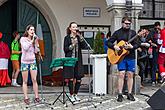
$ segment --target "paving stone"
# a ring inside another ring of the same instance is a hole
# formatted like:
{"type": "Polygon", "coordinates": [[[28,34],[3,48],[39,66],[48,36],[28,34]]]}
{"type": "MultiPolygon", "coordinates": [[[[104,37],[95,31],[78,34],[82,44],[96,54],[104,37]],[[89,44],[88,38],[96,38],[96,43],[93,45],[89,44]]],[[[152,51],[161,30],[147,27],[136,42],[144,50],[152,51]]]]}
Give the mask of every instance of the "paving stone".
{"type": "MultiPolygon", "coordinates": [[[[1,88],[0,95],[0,110],[51,110],[52,107],[55,110],[100,110],[151,110],[151,109],[147,103],[146,101],[149,98],[143,95],[135,95],[135,97],[136,101],[131,101],[127,100],[127,98],[124,94],[124,101],[122,102],[121,103],[116,101],[117,97],[113,95],[98,96],[92,95],[94,94],[88,95],[90,94],[86,92],[86,93],[81,92],[80,91],[79,96],[82,100],[80,102],[76,102],[75,105],[71,105],[73,104],[69,102],[69,100],[66,101],[66,104],[62,104],[59,100],[53,105],[48,105],[44,103],[47,103],[52,104],[55,100],[62,90],[62,87],[45,87],[44,85],[43,89],[44,95],[43,93],[43,98],[45,99],[42,104],[35,105],[33,102],[34,94],[32,93],[34,92],[29,90],[29,95],[31,102],[30,106],[25,105],[23,101],[23,94],[21,88],[12,88],[14,87],[1,88]],[[5,92],[6,88],[8,91],[5,92]],[[66,106],[67,104],[67,108],[66,106]],[[96,109],[95,107],[96,105],[96,109]]],[[[141,92],[150,96],[157,91],[160,87],[160,86],[153,87],[149,86],[143,88],[141,91],[141,92]]],[[[60,99],[62,100],[63,97],[61,95],[60,99]]],[[[67,87],[66,90],[67,91],[68,91],[67,87]]]]}

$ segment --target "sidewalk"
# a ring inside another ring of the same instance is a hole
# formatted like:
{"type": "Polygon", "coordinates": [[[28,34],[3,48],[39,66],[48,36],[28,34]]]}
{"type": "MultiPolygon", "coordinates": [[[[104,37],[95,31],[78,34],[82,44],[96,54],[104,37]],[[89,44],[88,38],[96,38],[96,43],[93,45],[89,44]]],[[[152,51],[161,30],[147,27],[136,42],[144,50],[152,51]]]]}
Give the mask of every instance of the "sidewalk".
{"type": "MultiPolygon", "coordinates": [[[[124,96],[124,101],[122,102],[121,103],[116,101],[116,96],[107,95],[103,96],[96,96],[92,94],[90,96],[88,92],[82,92],[82,90],[81,90],[79,95],[82,100],[79,102],[75,102],[75,105],[72,105],[68,100],[67,103],[68,108],[59,101],[57,101],[54,105],[48,106],[41,104],[29,108],[25,108],[28,106],[23,103],[23,97],[22,88],[20,87],[1,87],[0,94],[0,110],[51,110],[50,106],[51,107],[55,110],[100,110],[151,110],[151,109],[147,103],[148,97],[147,97],[143,95],[135,95],[135,97],[136,101],[130,101],[126,99],[126,96],[124,96]],[[96,108],[94,106],[95,104],[96,108]]],[[[43,90],[44,94],[43,95],[45,99],[45,102],[52,104],[62,90],[62,87],[49,87],[43,86],[43,90]]],[[[151,85],[144,87],[141,91],[141,93],[151,96],[154,93],[161,87],[159,86],[152,87],[151,85]]],[[[34,95],[32,91],[32,87],[29,87],[29,94],[31,101],[31,105],[34,105],[33,101],[34,95]]],[[[67,88],[66,86],[66,91],[68,91],[67,88]]]]}

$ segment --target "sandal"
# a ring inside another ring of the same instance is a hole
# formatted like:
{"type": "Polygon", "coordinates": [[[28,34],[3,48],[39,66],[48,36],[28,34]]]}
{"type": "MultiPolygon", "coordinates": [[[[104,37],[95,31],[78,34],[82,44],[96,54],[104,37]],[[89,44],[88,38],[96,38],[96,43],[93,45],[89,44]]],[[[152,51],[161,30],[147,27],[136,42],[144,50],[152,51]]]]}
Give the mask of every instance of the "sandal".
{"type": "Polygon", "coordinates": [[[30,103],[30,99],[28,98],[29,99],[24,99],[24,103],[27,105],[31,104],[30,103]]]}
{"type": "Polygon", "coordinates": [[[40,101],[40,99],[39,98],[35,98],[34,101],[34,103],[39,103],[40,101]]]}

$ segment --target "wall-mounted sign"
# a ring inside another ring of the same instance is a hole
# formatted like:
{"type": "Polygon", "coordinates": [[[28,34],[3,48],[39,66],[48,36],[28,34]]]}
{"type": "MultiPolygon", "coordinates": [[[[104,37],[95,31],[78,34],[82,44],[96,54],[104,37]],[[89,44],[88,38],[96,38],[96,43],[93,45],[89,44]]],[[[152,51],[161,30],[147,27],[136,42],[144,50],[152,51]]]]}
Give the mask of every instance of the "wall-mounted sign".
{"type": "Polygon", "coordinates": [[[93,32],[91,31],[85,31],[84,34],[84,38],[93,38],[93,32]]]}
{"type": "Polygon", "coordinates": [[[86,17],[99,17],[100,15],[100,8],[94,7],[84,7],[83,10],[83,16],[86,17]]]}

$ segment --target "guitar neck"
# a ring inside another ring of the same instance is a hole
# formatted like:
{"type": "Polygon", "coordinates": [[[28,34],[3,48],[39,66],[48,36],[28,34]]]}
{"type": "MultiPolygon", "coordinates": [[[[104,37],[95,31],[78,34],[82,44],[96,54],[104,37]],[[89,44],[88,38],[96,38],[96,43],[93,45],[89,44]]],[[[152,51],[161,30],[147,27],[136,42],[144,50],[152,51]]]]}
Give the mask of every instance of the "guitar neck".
{"type": "Polygon", "coordinates": [[[131,42],[138,37],[138,35],[135,35],[134,37],[129,40],[128,41],[129,44],[131,42]]]}

